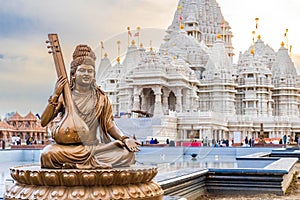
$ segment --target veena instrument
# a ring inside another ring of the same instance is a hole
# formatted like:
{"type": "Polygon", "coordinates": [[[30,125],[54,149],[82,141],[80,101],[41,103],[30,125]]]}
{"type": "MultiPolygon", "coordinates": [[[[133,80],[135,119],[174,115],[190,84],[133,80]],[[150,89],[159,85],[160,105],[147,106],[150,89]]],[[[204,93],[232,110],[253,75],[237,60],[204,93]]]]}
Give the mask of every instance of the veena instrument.
{"type": "MultiPolygon", "coordinates": [[[[74,103],[72,99],[70,85],[68,80],[64,86],[63,91],[63,97],[65,105],[65,111],[64,115],[60,121],[57,125],[53,127],[52,132],[52,136],[56,143],[61,144],[77,144],[84,143],[85,139],[89,133],[89,129],[85,122],[81,118],[77,113],[74,108],[74,103]]],[[[62,53],[57,34],[48,34],[48,39],[47,43],[49,43],[48,48],[52,49],[49,51],[53,56],[54,61],[57,74],[58,77],[62,76],[68,79],[62,53]]]]}

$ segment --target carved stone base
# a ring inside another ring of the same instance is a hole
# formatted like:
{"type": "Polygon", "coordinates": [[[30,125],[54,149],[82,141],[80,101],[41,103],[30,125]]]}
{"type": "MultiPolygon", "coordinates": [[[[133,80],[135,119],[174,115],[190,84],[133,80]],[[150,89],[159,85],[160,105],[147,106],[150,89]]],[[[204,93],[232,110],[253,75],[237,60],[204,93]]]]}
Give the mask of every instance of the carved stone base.
{"type": "Polygon", "coordinates": [[[5,199],[77,199],[99,199],[103,200],[120,199],[129,199],[135,200],[139,199],[152,200],[159,200],[163,199],[163,191],[159,185],[152,180],[157,173],[157,169],[153,167],[144,167],[136,166],[125,168],[120,168],[96,170],[61,169],[42,169],[38,166],[23,166],[11,168],[11,175],[17,183],[8,188],[5,194],[5,199]]]}

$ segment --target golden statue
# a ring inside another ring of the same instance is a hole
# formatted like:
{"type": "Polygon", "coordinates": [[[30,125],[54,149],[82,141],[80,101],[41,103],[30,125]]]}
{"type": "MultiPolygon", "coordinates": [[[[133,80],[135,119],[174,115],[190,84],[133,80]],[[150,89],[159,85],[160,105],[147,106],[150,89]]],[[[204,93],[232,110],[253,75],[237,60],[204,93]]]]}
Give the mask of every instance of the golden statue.
{"type": "Polygon", "coordinates": [[[5,199],[9,200],[18,199],[43,199],[47,200],[56,199],[60,200],[71,199],[84,199],[107,200],[119,199],[134,200],[162,200],[164,191],[153,179],[158,172],[156,167],[132,165],[135,160],[134,152],[139,151],[139,142],[124,135],[114,122],[111,105],[107,96],[95,83],[95,54],[88,45],[78,45],[73,54],[70,73],[70,84],[68,80],[58,39],[57,34],[48,34],[58,77],[53,95],[49,98],[47,106],[41,117],[43,127],[54,121],[60,121],[52,126],[52,136],[56,143],[46,146],[41,153],[41,165],[19,166],[10,168],[10,174],[16,182],[5,191],[5,199]]]}
{"type": "Polygon", "coordinates": [[[59,77],[57,81],[53,95],[49,98],[47,106],[41,117],[41,122],[42,126],[46,126],[57,116],[61,118],[60,122],[56,126],[52,127],[52,135],[56,143],[45,147],[41,155],[41,168],[70,168],[85,169],[108,168],[133,165],[135,159],[134,152],[139,151],[139,142],[124,135],[116,125],[114,121],[111,104],[106,94],[96,85],[95,76],[95,62],[96,58],[94,53],[90,47],[86,45],[77,45],[73,54],[73,61],[71,62],[70,77],[70,85],[68,82],[66,75],[63,71],[64,67],[60,61],[59,51],[54,52],[54,58],[56,65],[57,73],[59,77]],[[101,134],[98,138],[96,134],[101,134]],[[111,136],[115,141],[111,141],[111,136]]]}

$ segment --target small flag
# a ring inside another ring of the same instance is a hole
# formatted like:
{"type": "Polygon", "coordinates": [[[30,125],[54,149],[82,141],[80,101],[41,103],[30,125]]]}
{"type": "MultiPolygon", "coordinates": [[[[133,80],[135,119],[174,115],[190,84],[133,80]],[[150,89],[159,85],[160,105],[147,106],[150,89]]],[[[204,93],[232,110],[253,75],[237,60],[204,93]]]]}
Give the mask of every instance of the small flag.
{"type": "Polygon", "coordinates": [[[183,19],[182,15],[180,15],[179,20],[182,21],[183,19]]]}
{"type": "Polygon", "coordinates": [[[130,27],[127,27],[128,33],[129,36],[132,37],[132,34],[130,30],[130,27]]]}
{"type": "Polygon", "coordinates": [[[259,18],[255,18],[256,24],[256,29],[258,29],[258,24],[259,18]]]}
{"type": "Polygon", "coordinates": [[[138,37],[139,36],[139,32],[136,32],[134,35],[134,37],[138,37]]]}
{"type": "Polygon", "coordinates": [[[101,43],[101,49],[104,49],[104,44],[102,40],[101,43]]]}

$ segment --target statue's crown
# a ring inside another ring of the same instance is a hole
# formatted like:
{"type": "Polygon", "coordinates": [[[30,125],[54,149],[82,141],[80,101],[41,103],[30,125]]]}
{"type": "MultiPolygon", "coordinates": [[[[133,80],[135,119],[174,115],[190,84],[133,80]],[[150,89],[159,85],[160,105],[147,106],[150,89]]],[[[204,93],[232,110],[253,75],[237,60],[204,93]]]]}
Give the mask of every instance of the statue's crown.
{"type": "Polygon", "coordinates": [[[77,45],[74,52],[73,53],[73,61],[71,63],[71,67],[76,67],[82,64],[93,65],[91,66],[95,67],[95,62],[96,58],[95,54],[89,46],[84,44],[79,44],[81,45],[77,45]]]}

